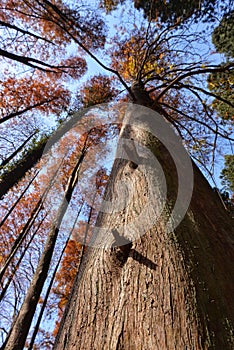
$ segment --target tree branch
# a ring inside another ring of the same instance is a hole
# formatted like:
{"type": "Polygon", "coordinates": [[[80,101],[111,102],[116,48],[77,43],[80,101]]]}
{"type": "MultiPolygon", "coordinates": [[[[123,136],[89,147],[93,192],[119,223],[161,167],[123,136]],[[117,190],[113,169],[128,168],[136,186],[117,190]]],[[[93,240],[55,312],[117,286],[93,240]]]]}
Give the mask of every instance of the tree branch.
{"type": "Polygon", "coordinates": [[[194,71],[188,72],[177,77],[169,83],[169,85],[157,96],[157,100],[158,100],[171,88],[178,82],[181,80],[186,79],[184,78],[189,77],[195,75],[208,73],[223,72],[229,70],[229,68],[234,68],[234,63],[230,63],[222,67],[216,68],[211,68],[199,69],[194,71]]]}
{"type": "Polygon", "coordinates": [[[188,119],[196,122],[208,128],[212,133],[217,134],[222,137],[229,140],[234,141],[234,139],[228,136],[223,134],[216,130],[215,130],[210,126],[206,123],[200,120],[197,120],[197,119],[190,116],[189,116],[183,112],[174,107],[171,106],[165,103],[161,102],[160,104],[174,111],[188,119]]]}
{"type": "Polygon", "coordinates": [[[57,99],[58,98],[53,98],[51,99],[39,102],[31,106],[29,106],[20,111],[14,112],[11,113],[4,117],[0,119],[0,124],[1,124],[14,117],[19,116],[28,111],[34,108],[40,107],[41,106],[45,104],[45,103],[49,103],[57,99]]]}
{"type": "Polygon", "coordinates": [[[47,42],[53,45],[57,45],[55,44],[51,41],[47,39],[37,35],[31,32],[25,30],[9,23],[5,22],[0,20],[0,26],[6,27],[12,29],[13,29],[26,35],[28,35],[33,37],[39,40],[42,40],[47,42]]]}

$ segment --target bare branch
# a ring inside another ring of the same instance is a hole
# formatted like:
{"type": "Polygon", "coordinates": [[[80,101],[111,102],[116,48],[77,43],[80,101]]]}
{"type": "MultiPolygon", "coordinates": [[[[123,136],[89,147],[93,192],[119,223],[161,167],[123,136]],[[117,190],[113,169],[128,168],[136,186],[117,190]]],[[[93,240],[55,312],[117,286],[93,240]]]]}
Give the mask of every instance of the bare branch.
{"type": "Polygon", "coordinates": [[[0,125],[8,120],[21,115],[28,111],[41,106],[47,103],[49,103],[57,99],[58,98],[52,98],[54,99],[50,99],[43,101],[39,102],[33,105],[27,107],[22,110],[15,112],[13,112],[4,117],[0,119],[0,125]]]}
{"type": "Polygon", "coordinates": [[[32,36],[33,37],[39,40],[42,40],[47,42],[53,45],[55,45],[56,44],[51,41],[47,39],[37,35],[31,32],[30,32],[11,24],[0,20],[0,26],[6,27],[12,29],[17,30],[15,31],[20,32],[26,35],[32,36]]]}
{"type": "Polygon", "coordinates": [[[193,70],[195,71],[188,72],[177,77],[169,83],[169,85],[157,96],[157,100],[158,100],[171,88],[178,82],[188,77],[201,74],[211,73],[228,71],[230,68],[234,68],[234,63],[230,63],[220,67],[221,66],[217,66],[217,68],[208,68],[193,70]]]}
{"type": "Polygon", "coordinates": [[[199,120],[186,114],[182,111],[165,103],[161,102],[160,104],[172,110],[188,119],[196,122],[208,128],[212,133],[217,134],[222,137],[229,140],[234,141],[234,139],[230,137],[227,135],[225,135],[214,129],[206,123],[201,120],[199,120]]]}

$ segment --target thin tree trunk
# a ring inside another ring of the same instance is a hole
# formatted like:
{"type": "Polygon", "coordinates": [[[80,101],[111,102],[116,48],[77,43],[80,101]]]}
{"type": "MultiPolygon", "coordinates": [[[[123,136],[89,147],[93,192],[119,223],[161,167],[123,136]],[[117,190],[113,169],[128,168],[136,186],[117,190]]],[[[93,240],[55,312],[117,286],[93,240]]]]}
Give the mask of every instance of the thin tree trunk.
{"type": "Polygon", "coordinates": [[[13,272],[12,270],[9,277],[8,275],[8,278],[6,284],[4,285],[0,295],[0,300],[1,302],[4,297],[6,292],[14,277],[25,255],[25,254],[30,246],[30,245],[34,238],[44,221],[46,217],[46,214],[41,221],[27,244],[20,256],[15,266],[13,264],[12,268],[13,272]]]}
{"type": "Polygon", "coordinates": [[[42,289],[46,280],[54,250],[55,245],[61,223],[71,199],[73,191],[77,183],[78,179],[79,170],[86,153],[86,141],[85,143],[76,165],[73,170],[71,175],[69,177],[65,192],[64,198],[58,210],[57,216],[52,225],[45,244],[44,250],[40,259],[35,273],[33,277],[25,298],[18,315],[5,346],[5,350],[23,350],[25,343],[31,324],[42,289]]]}
{"type": "Polygon", "coordinates": [[[47,100],[36,103],[34,105],[30,106],[27,107],[21,110],[19,110],[15,112],[13,112],[5,116],[0,119],[0,124],[1,124],[9,120],[18,116],[18,117],[25,113],[26,112],[38,107],[43,106],[41,105],[47,104],[55,100],[56,100],[56,98],[52,98],[52,99],[47,100]]]}
{"type": "MultiPolygon", "coordinates": [[[[232,308],[234,291],[233,274],[233,224],[230,217],[198,168],[193,163],[194,179],[194,188],[190,205],[181,223],[171,231],[167,228],[178,193],[178,171],[171,156],[164,145],[148,134],[130,127],[125,127],[121,136],[146,145],[161,164],[167,184],[167,203],[161,212],[164,195],[159,167],[149,168],[144,172],[138,164],[141,159],[128,145],[124,152],[131,155],[132,161],[116,159],[112,172],[105,199],[114,202],[126,198],[125,187],[118,184],[130,181],[132,192],[131,200],[116,212],[112,209],[111,214],[101,212],[96,225],[104,229],[99,229],[93,245],[98,247],[90,247],[86,255],[74,285],[74,289],[63,318],[53,350],[83,350],[87,349],[106,350],[123,349],[127,350],[224,349],[233,349],[234,343],[232,336],[234,314],[232,308]],[[147,227],[144,234],[140,234],[141,224],[136,219],[146,207],[149,197],[151,200],[151,209],[141,218],[143,226],[147,227]],[[125,246],[117,248],[119,241],[125,241],[125,246]],[[154,196],[148,196],[150,187],[154,196]],[[159,219],[154,223],[155,216],[159,219]]],[[[187,173],[182,160],[178,159],[180,171],[187,173]]],[[[136,99],[143,104],[145,99],[143,95],[142,100],[136,99]]]]}
{"type": "Polygon", "coordinates": [[[6,271],[18,250],[28,234],[38,215],[43,205],[43,202],[41,198],[37,203],[32,212],[29,218],[26,223],[22,229],[19,233],[14,242],[9,254],[0,270],[0,281],[1,281],[6,271]]]}
{"type": "Polygon", "coordinates": [[[39,330],[43,315],[47,305],[47,302],[49,298],[51,289],[53,285],[57,272],[64,254],[66,248],[70,239],[76,224],[80,214],[83,207],[83,202],[81,206],[78,213],[68,237],[63,248],[58,261],[56,265],[48,287],[43,302],[34,330],[28,347],[28,350],[33,350],[34,344],[37,334],[39,330]]]}
{"type": "MultiPolygon", "coordinates": [[[[0,271],[0,281],[1,281],[3,277],[5,272],[9,266],[16,253],[29,232],[43,206],[46,197],[49,192],[49,191],[53,185],[55,179],[60,168],[60,165],[55,172],[47,187],[45,189],[41,197],[32,211],[30,216],[26,223],[16,238],[11,248],[11,250],[0,271]]],[[[10,215],[8,213],[0,224],[1,225],[5,222],[6,218],[10,215]]],[[[34,181],[35,177],[39,174],[38,173],[37,171],[35,175],[33,178],[30,182],[30,184],[34,181]]],[[[30,185],[28,185],[21,196],[20,197],[25,193],[29,186],[30,185]]],[[[14,206],[10,209],[14,208],[18,201],[13,205],[14,206]]]]}
{"type": "MultiPolygon", "coordinates": [[[[15,273],[16,273],[24,257],[26,252],[34,238],[41,226],[46,217],[46,215],[45,215],[39,224],[37,228],[30,239],[15,266],[13,266],[13,270],[8,278],[8,279],[1,292],[0,299],[0,301],[2,301],[9,286],[14,280],[15,273]]],[[[0,349],[3,350],[5,349],[5,346],[11,333],[12,328],[13,330],[14,324],[14,320],[13,320],[10,331],[8,332],[7,336],[4,341],[0,349]]]]}
{"type": "Polygon", "coordinates": [[[44,149],[48,141],[47,137],[46,139],[42,141],[39,145],[32,150],[30,150],[20,159],[15,163],[13,167],[8,170],[0,176],[0,199],[15,185],[24,177],[27,172],[28,171],[39,161],[43,154],[44,149]]]}
{"type": "Polygon", "coordinates": [[[32,138],[32,137],[36,135],[37,132],[35,132],[27,138],[11,155],[2,161],[1,166],[0,164],[0,169],[4,166],[8,164],[24,147],[32,138]]]}
{"type": "Polygon", "coordinates": [[[37,176],[39,172],[38,170],[33,177],[29,182],[19,197],[16,201],[11,207],[7,213],[1,221],[0,223],[0,227],[3,226],[3,225],[7,219],[13,211],[17,205],[23,197],[24,195],[27,191],[37,176]]]}
{"type": "Polygon", "coordinates": [[[36,147],[30,150],[20,159],[16,162],[12,168],[8,170],[0,176],[0,199],[5,195],[6,195],[9,190],[20,181],[31,168],[36,165],[36,163],[40,160],[42,156],[46,154],[56,142],[60,140],[61,137],[75,125],[80,118],[82,114],[86,112],[89,109],[84,109],[86,110],[76,114],[76,117],[69,120],[54,132],[52,135],[44,137],[38,144],[36,147]]]}

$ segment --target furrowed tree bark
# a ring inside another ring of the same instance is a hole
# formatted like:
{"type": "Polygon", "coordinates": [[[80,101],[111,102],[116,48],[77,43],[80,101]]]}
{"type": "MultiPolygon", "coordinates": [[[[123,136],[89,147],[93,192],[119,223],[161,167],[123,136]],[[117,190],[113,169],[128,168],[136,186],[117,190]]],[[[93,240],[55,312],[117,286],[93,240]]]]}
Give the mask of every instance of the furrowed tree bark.
{"type": "MultiPolygon", "coordinates": [[[[167,183],[167,203],[155,224],[142,235],[138,235],[135,219],[146,206],[149,186],[153,188],[152,206],[155,210],[149,215],[158,216],[163,197],[158,169],[149,169],[145,173],[137,160],[116,159],[112,171],[105,199],[113,202],[125,197],[124,188],[117,185],[119,181],[128,179],[132,185],[132,197],[120,211],[110,213],[100,213],[96,226],[109,228],[105,231],[99,230],[93,247],[89,248],[79,272],[54,346],[54,350],[94,349],[99,350],[130,350],[221,349],[232,349],[234,345],[233,334],[233,304],[234,286],[232,273],[234,252],[233,245],[234,232],[232,219],[225,210],[221,202],[197,167],[193,163],[194,179],[194,187],[190,205],[181,223],[171,233],[165,229],[178,193],[178,179],[176,167],[169,152],[157,139],[133,128],[125,127],[121,135],[146,145],[161,164],[167,183]],[[117,247],[120,240],[125,240],[125,246],[117,247]]],[[[136,97],[136,103],[147,104],[147,97],[143,95],[136,97]]],[[[133,151],[125,150],[134,158],[133,151]]]]}

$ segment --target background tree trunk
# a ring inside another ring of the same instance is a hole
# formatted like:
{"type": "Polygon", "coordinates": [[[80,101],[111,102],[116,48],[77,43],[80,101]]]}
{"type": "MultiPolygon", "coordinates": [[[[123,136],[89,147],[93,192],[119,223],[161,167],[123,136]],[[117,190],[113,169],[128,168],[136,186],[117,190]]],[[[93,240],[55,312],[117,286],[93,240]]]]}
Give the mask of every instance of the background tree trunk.
{"type": "Polygon", "coordinates": [[[4,345],[4,350],[23,350],[25,345],[26,340],[36,309],[40,296],[48,274],[49,269],[61,223],[71,199],[73,191],[78,179],[78,174],[86,152],[86,138],[83,148],[74,168],[68,179],[64,197],[57,211],[57,217],[55,218],[46,240],[43,252],[41,256],[36,270],[34,274],[30,285],[23,303],[19,312],[16,320],[10,332],[10,334],[4,345]]]}
{"type": "Polygon", "coordinates": [[[109,214],[100,213],[96,226],[108,227],[108,230],[100,230],[94,243],[100,248],[90,247],[87,253],[75,282],[71,298],[64,315],[54,348],[58,350],[91,349],[99,350],[116,349],[134,350],[216,349],[232,349],[234,344],[231,332],[233,321],[232,301],[234,293],[232,273],[233,263],[233,228],[232,221],[219,199],[197,167],[193,164],[194,176],[194,188],[190,206],[183,220],[177,228],[168,234],[166,225],[177,197],[178,179],[175,164],[166,148],[155,138],[144,132],[137,131],[133,128],[125,127],[122,135],[146,145],[162,165],[167,184],[167,203],[158,220],[144,235],[140,236],[134,220],[146,206],[148,197],[149,185],[153,188],[152,206],[155,210],[149,215],[158,217],[163,197],[160,175],[157,169],[149,169],[143,172],[141,166],[134,166],[134,163],[120,158],[115,160],[106,194],[106,199],[114,201],[124,196],[124,186],[118,186],[118,181],[129,179],[133,190],[131,200],[127,202],[123,209],[109,214]],[[110,247],[115,244],[111,229],[119,230],[120,234],[133,241],[124,248],[110,247]]]}

